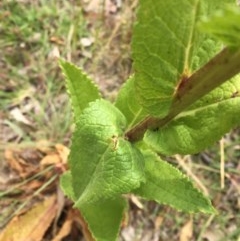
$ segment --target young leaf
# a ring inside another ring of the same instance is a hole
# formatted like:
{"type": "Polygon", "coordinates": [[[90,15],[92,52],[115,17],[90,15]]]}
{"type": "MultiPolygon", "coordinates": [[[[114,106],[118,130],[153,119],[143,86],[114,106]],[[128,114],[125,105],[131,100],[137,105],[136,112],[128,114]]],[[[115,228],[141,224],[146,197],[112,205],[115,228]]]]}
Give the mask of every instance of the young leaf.
{"type": "Polygon", "coordinates": [[[201,100],[200,100],[191,108],[181,114],[168,124],[157,131],[147,131],[147,132],[144,138],[145,142],[155,150],[165,155],[182,154],[193,154],[201,151],[212,144],[219,139],[232,128],[240,124],[240,80],[240,76],[236,76],[235,79],[228,83],[226,83],[221,87],[216,89],[213,93],[208,95],[201,100]]]}
{"type": "Polygon", "coordinates": [[[127,123],[127,130],[134,126],[135,125],[144,118],[147,114],[139,103],[138,99],[137,99],[135,87],[134,82],[134,75],[127,80],[127,81],[122,87],[120,90],[116,100],[115,105],[124,115],[126,117],[127,123]]]}
{"type": "Polygon", "coordinates": [[[96,241],[115,241],[119,232],[120,227],[127,204],[123,198],[119,197],[114,199],[101,201],[96,203],[92,204],[87,203],[82,207],[81,212],[88,224],[92,234],[96,241]]]}
{"type": "Polygon", "coordinates": [[[140,185],[140,182],[144,181],[143,164],[143,157],[139,150],[123,138],[123,132],[126,125],[126,119],[120,111],[110,103],[104,100],[97,100],[89,105],[82,113],[76,125],[76,129],[73,135],[71,150],[69,158],[74,192],[76,199],[76,206],[80,207],[86,203],[95,202],[99,200],[112,198],[119,194],[126,193],[140,185]]]}
{"type": "Polygon", "coordinates": [[[207,33],[210,34],[224,42],[226,45],[234,47],[240,47],[240,25],[239,27],[240,19],[240,11],[239,7],[229,7],[229,6],[224,9],[220,10],[213,16],[207,19],[200,24],[200,28],[207,33]]]}
{"type": "Polygon", "coordinates": [[[82,70],[71,63],[68,62],[63,60],[60,60],[60,65],[64,74],[66,78],[66,85],[72,104],[73,113],[76,121],[83,110],[83,109],[87,107],[90,102],[95,101],[95,100],[100,98],[100,94],[96,86],[93,82],[82,70]]]}
{"type": "Polygon", "coordinates": [[[215,0],[211,1],[207,0],[194,0],[150,1],[141,0],[140,7],[137,16],[137,23],[134,27],[132,45],[136,81],[135,81],[137,92],[140,98],[142,106],[151,114],[158,117],[162,117],[166,116],[171,105],[176,88],[194,71],[205,63],[221,49],[221,44],[200,32],[196,26],[198,21],[202,16],[207,15],[224,4],[232,0],[215,0]]]}
{"type": "Polygon", "coordinates": [[[166,204],[171,206],[179,210],[189,212],[195,212],[214,213],[215,211],[210,202],[200,191],[195,188],[190,180],[183,174],[179,170],[168,163],[160,159],[156,154],[149,150],[143,152],[145,160],[145,168],[146,182],[141,184],[140,188],[134,190],[134,193],[140,196],[149,200],[154,200],[161,204],[166,204]]]}

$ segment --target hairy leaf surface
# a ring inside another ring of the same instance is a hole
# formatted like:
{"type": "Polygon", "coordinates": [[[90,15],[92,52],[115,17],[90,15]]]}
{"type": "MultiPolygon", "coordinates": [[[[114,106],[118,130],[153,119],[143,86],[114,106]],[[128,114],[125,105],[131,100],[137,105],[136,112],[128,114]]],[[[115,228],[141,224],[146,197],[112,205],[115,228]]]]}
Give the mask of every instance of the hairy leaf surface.
{"type": "Polygon", "coordinates": [[[114,197],[118,194],[126,193],[140,185],[140,182],[144,180],[143,167],[143,158],[141,153],[130,143],[123,138],[123,132],[126,125],[126,119],[120,111],[110,103],[104,100],[98,100],[91,103],[82,113],[76,125],[76,129],[73,135],[70,157],[70,166],[72,177],[74,194],[77,200],[76,206],[81,207],[84,203],[95,202],[104,198],[108,199],[114,197]]]}
{"type": "Polygon", "coordinates": [[[87,107],[90,102],[95,101],[95,100],[100,98],[100,94],[95,84],[94,83],[82,70],[71,63],[61,60],[60,65],[66,78],[66,84],[67,90],[69,94],[75,119],[76,121],[83,110],[83,109],[87,107]]]}
{"type": "Polygon", "coordinates": [[[138,195],[149,200],[154,200],[161,204],[166,204],[171,206],[179,210],[190,212],[198,212],[213,213],[214,209],[211,204],[209,200],[198,190],[194,187],[191,181],[183,174],[177,169],[168,163],[160,159],[156,154],[151,151],[144,151],[145,162],[146,178],[146,182],[141,184],[140,188],[137,189],[133,192],[138,195]]]}
{"type": "Polygon", "coordinates": [[[177,0],[169,1],[147,1],[141,0],[139,10],[137,16],[138,21],[134,28],[132,46],[136,81],[135,81],[137,92],[140,98],[142,106],[151,114],[155,116],[162,117],[166,116],[168,112],[173,99],[174,93],[182,81],[194,71],[204,64],[220,50],[221,45],[218,41],[211,39],[205,34],[200,32],[197,27],[197,23],[200,18],[211,13],[227,2],[233,2],[229,0],[215,0],[211,1],[207,0],[187,0],[181,1],[177,0]]]}
{"type": "Polygon", "coordinates": [[[175,119],[165,126],[157,131],[147,131],[144,139],[146,143],[159,152],[166,155],[181,154],[191,154],[199,152],[211,145],[218,140],[227,132],[232,128],[240,124],[240,76],[235,76],[231,81],[227,82],[197,102],[190,108],[175,118],[175,119]]]}
{"type": "Polygon", "coordinates": [[[116,100],[115,105],[125,116],[127,120],[127,128],[125,129],[129,129],[135,125],[144,118],[148,114],[144,110],[140,104],[138,99],[137,98],[136,91],[134,83],[134,75],[127,80],[127,81],[122,87],[120,90],[116,100]]]}

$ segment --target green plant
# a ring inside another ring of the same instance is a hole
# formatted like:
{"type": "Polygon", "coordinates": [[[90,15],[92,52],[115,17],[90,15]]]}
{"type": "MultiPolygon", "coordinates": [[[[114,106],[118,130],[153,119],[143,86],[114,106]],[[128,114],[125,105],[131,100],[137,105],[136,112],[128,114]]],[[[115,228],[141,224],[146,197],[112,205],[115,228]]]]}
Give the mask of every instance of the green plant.
{"type": "Polygon", "coordinates": [[[132,51],[135,73],[121,88],[114,104],[102,99],[98,90],[90,78],[75,66],[62,60],[61,66],[66,77],[67,89],[70,94],[76,127],[72,139],[71,153],[69,158],[70,170],[62,176],[61,184],[65,194],[73,200],[88,224],[94,238],[100,241],[115,240],[118,232],[123,214],[127,206],[122,194],[133,193],[149,200],[153,200],[187,212],[200,212],[211,213],[215,212],[208,198],[195,188],[190,180],[177,169],[163,160],[165,156],[177,154],[190,154],[199,152],[216,141],[233,127],[240,124],[240,94],[240,76],[236,75],[240,70],[240,48],[239,33],[240,12],[238,8],[223,5],[233,1],[228,0],[208,1],[191,0],[183,1],[176,0],[155,2],[148,0],[141,0],[137,16],[137,22],[133,30],[132,51]],[[214,16],[208,17],[214,10],[218,10],[214,16]],[[161,158],[155,153],[161,153],[161,158]]]}

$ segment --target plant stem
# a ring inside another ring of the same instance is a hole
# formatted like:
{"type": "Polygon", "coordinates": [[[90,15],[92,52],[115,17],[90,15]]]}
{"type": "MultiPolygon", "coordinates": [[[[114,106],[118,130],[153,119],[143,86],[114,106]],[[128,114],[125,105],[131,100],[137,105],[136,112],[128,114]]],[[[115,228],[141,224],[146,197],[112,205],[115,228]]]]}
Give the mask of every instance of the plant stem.
{"type": "Polygon", "coordinates": [[[179,81],[178,87],[174,95],[173,101],[171,107],[167,116],[163,118],[152,117],[148,116],[146,119],[139,123],[130,130],[125,134],[126,138],[131,142],[135,142],[142,139],[147,129],[151,129],[153,130],[162,127],[171,121],[177,115],[196,101],[208,93],[228,80],[232,77],[240,72],[240,49],[235,49],[225,48],[213,58],[206,64],[194,73],[189,77],[179,81]]]}

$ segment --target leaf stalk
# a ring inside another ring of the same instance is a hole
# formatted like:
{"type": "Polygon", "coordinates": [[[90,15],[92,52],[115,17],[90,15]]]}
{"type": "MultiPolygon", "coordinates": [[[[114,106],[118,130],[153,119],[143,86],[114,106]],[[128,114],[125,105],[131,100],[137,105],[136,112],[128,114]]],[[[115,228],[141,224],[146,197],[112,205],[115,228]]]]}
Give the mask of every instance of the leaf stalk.
{"type": "Polygon", "coordinates": [[[178,87],[174,94],[173,102],[169,111],[168,115],[163,118],[160,118],[148,116],[141,122],[136,125],[125,134],[126,139],[127,139],[131,142],[135,142],[141,140],[143,137],[145,132],[149,129],[153,130],[158,129],[164,126],[168,123],[180,113],[191,105],[196,101],[240,72],[240,48],[236,49],[233,49],[229,47],[226,47],[206,64],[186,79],[184,79],[184,83],[178,85],[178,87]]]}

